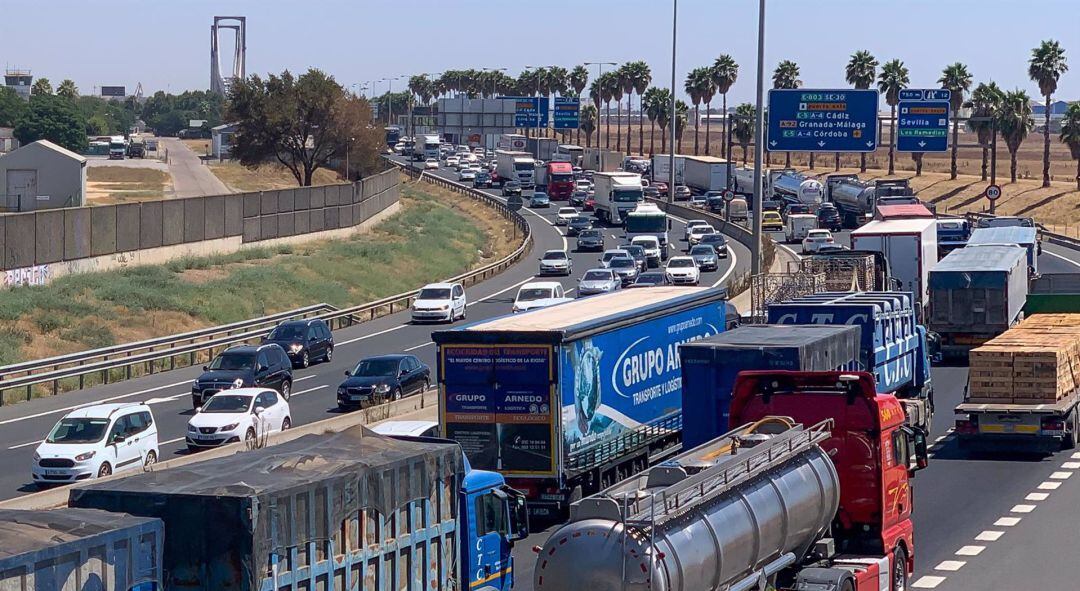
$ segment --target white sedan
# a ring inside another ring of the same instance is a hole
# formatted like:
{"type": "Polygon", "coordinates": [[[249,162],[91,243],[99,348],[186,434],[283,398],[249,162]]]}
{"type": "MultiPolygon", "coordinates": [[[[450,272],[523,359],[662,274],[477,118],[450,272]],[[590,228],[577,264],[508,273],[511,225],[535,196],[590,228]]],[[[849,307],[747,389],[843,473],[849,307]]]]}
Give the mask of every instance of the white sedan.
{"type": "Polygon", "coordinates": [[[459,181],[470,181],[475,180],[476,173],[475,169],[464,167],[459,170],[459,181]]]}
{"type": "Polygon", "coordinates": [[[274,390],[261,388],[239,388],[221,392],[210,397],[189,421],[187,426],[186,443],[190,451],[243,441],[252,448],[271,433],[287,430],[291,427],[291,411],[288,401],[274,390]]]}
{"type": "Polygon", "coordinates": [[[684,232],[684,240],[690,241],[689,240],[692,228],[696,226],[710,226],[709,222],[705,220],[699,219],[693,219],[687,221],[684,232]]]}
{"type": "Polygon", "coordinates": [[[424,169],[439,169],[439,161],[433,158],[428,158],[425,162],[424,169]]]}
{"type": "Polygon", "coordinates": [[[669,259],[666,268],[666,274],[672,283],[678,285],[682,284],[697,285],[700,280],[700,273],[696,262],[693,257],[687,256],[677,256],[669,259]]]}
{"type": "Polygon", "coordinates": [[[690,229],[688,237],[688,243],[691,245],[696,245],[701,239],[705,235],[716,233],[716,230],[710,225],[696,225],[690,229]]]}
{"type": "Polygon", "coordinates": [[[806,236],[802,241],[802,249],[803,253],[812,253],[817,252],[823,245],[830,245],[834,243],[834,239],[830,231],[826,229],[812,229],[807,232],[806,236]]]}
{"type": "Polygon", "coordinates": [[[576,218],[579,214],[577,209],[573,207],[560,207],[556,215],[555,224],[558,225],[567,225],[571,219],[576,218]]]}

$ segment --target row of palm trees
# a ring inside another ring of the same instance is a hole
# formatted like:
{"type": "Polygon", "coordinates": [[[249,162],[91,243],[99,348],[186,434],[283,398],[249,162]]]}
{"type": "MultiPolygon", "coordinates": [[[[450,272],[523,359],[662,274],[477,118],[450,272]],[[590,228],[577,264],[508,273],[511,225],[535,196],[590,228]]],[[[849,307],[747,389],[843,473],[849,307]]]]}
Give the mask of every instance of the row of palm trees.
{"type": "MultiPolygon", "coordinates": [[[[591,104],[582,106],[578,142],[583,131],[589,146],[594,131],[598,147],[601,142],[600,109],[610,113],[612,100],[616,108],[615,150],[623,152],[623,98],[627,109],[625,153],[632,152],[632,128],[630,118],[635,94],[639,103],[637,152],[644,154],[644,119],[648,119],[651,132],[661,128],[661,151],[667,151],[667,128],[674,122],[679,151],[687,121],[688,105],[677,100],[675,114],[671,113],[671,89],[652,86],[651,68],[643,61],[631,61],[601,74],[591,81],[586,64],[568,69],[557,66],[529,68],[513,78],[500,69],[449,70],[434,78],[421,74],[410,77],[407,89],[425,106],[436,97],[459,95],[484,98],[499,95],[533,96],[538,95],[582,96],[587,87],[591,104]]],[[[969,94],[974,79],[966,65],[959,62],[945,66],[937,83],[952,92],[950,108],[956,121],[962,108],[972,109],[966,126],[977,134],[982,150],[982,176],[985,181],[990,145],[996,132],[1010,151],[1010,176],[1015,182],[1017,149],[1034,128],[1030,98],[1024,90],[1004,91],[991,81],[980,84],[969,94]]],[[[899,92],[910,85],[910,72],[900,58],[881,63],[866,49],[853,52],[845,67],[845,80],[858,90],[876,86],[890,108],[890,135],[894,139],[899,92]]],[[[729,54],[719,55],[712,64],[688,71],[682,87],[694,106],[694,155],[700,153],[700,108],[703,103],[708,114],[717,95],[722,97],[721,113],[728,113],[727,94],[738,79],[739,66],[729,54]]],[[[1027,75],[1038,85],[1046,104],[1043,159],[1043,186],[1050,185],[1050,106],[1060,78],[1068,69],[1064,50],[1056,40],[1046,40],[1032,51],[1027,75]]],[[[754,107],[743,103],[733,111],[730,134],[743,150],[743,161],[754,134],[754,107]]],[[[1072,104],[1066,114],[1060,137],[1078,161],[1078,189],[1080,185],[1080,104],[1072,104]]],[[[794,61],[782,60],[772,74],[773,89],[801,88],[800,68],[794,61]]],[[[958,125],[953,125],[950,176],[957,178],[958,125]]],[[[895,140],[888,142],[888,173],[895,173],[895,140]]],[[[706,116],[704,154],[710,155],[711,118],[706,116]]],[[[922,153],[913,153],[917,174],[922,172],[922,153]]],[[[720,154],[727,153],[726,133],[721,135],[720,154]]],[[[650,133],[649,154],[654,152],[656,134],[650,133]]],[[[860,154],[860,171],[866,171],[866,154],[860,154]]],[[[605,147],[611,148],[611,133],[606,133],[605,147]]],[[[790,166],[791,154],[785,153],[785,166],[790,166]]],[[[835,155],[835,165],[839,169],[840,155],[835,155]]],[[[810,166],[814,167],[814,154],[810,153],[810,166]]]]}

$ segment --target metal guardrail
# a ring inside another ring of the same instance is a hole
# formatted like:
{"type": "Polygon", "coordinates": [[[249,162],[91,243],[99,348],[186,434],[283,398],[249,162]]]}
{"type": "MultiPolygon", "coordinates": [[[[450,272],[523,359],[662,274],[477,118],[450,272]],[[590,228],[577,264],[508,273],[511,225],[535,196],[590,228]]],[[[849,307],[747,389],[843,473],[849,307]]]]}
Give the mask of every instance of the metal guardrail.
{"type": "MultiPolygon", "coordinates": [[[[0,406],[4,403],[6,392],[18,389],[25,389],[25,401],[33,398],[34,388],[47,384],[50,395],[60,394],[64,380],[69,380],[81,389],[87,385],[87,378],[98,377],[100,383],[109,383],[175,369],[179,358],[187,363],[179,367],[194,366],[200,354],[206,352],[211,359],[217,350],[263,337],[281,321],[295,317],[324,319],[335,330],[398,312],[410,306],[418,291],[413,290],[355,306],[339,309],[329,304],[323,303],[245,321],[132,343],[0,367],[0,406]]],[[[395,163],[398,168],[408,175],[468,196],[496,210],[504,218],[514,222],[522,236],[522,243],[507,257],[446,280],[469,286],[494,276],[517,262],[531,247],[533,238],[527,220],[490,195],[448,180],[418,172],[395,163]]]]}

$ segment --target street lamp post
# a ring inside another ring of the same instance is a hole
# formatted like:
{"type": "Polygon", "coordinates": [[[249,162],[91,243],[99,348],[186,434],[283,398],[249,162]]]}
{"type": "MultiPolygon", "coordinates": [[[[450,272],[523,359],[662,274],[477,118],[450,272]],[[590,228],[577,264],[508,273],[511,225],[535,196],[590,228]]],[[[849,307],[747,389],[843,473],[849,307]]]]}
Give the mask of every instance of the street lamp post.
{"type": "Polygon", "coordinates": [[[346,144],[346,151],[345,174],[346,180],[351,182],[351,179],[349,163],[349,152],[352,142],[356,140],[354,137],[350,137],[348,142],[346,144]]]}
{"type": "Polygon", "coordinates": [[[759,0],[758,46],[756,86],[756,113],[754,175],[754,183],[752,225],[753,246],[751,260],[751,272],[753,276],[762,273],[761,257],[762,253],[761,248],[762,231],[761,218],[763,183],[762,173],[763,163],[763,152],[765,148],[764,133],[764,110],[763,106],[764,88],[765,15],[766,4],[765,0],[759,0]]]}
{"type": "Polygon", "coordinates": [[[392,82],[396,80],[400,80],[400,76],[398,77],[381,79],[380,81],[388,82],[388,104],[387,125],[389,126],[393,125],[392,118],[393,109],[392,98],[392,82]]]}
{"type": "Polygon", "coordinates": [[[677,0],[673,0],[672,56],[671,69],[671,80],[670,125],[671,129],[669,157],[669,172],[668,197],[667,201],[670,206],[673,202],[673,197],[675,190],[675,155],[676,137],[677,117],[675,88],[676,90],[676,50],[677,28],[677,0]]]}
{"type": "MultiPolygon", "coordinates": [[[[585,66],[598,65],[598,73],[597,80],[602,77],[603,71],[603,66],[607,65],[614,66],[618,64],[614,62],[586,62],[585,66]]],[[[600,136],[601,122],[599,106],[597,106],[597,148],[600,149],[600,136]]]]}

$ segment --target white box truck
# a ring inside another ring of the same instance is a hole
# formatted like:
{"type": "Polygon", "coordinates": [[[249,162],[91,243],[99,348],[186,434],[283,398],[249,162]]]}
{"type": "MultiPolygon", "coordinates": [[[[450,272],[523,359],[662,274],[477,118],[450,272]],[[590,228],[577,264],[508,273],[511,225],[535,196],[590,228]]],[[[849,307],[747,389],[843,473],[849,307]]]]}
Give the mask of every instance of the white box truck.
{"type": "Polygon", "coordinates": [[[535,161],[531,154],[527,152],[507,150],[496,150],[496,173],[498,177],[498,181],[500,188],[507,180],[517,180],[525,187],[533,187],[535,182],[534,172],[535,161]]]}
{"type": "MultiPolygon", "coordinates": [[[[670,185],[672,184],[670,170],[670,154],[657,154],[652,157],[651,168],[652,180],[655,182],[664,182],[670,185]]],[[[674,185],[685,184],[685,172],[686,156],[676,155],[674,160],[675,166],[675,180],[674,185]]]]}
{"type": "Polygon", "coordinates": [[[909,219],[874,220],[851,232],[851,243],[853,250],[881,252],[887,260],[892,277],[900,282],[899,290],[916,294],[918,318],[923,323],[929,302],[929,272],[937,264],[937,224],[934,218],[915,218],[909,219]]]}
{"type": "Polygon", "coordinates": [[[683,168],[683,184],[700,193],[723,190],[728,187],[728,177],[729,163],[725,159],[709,156],[685,156],[683,168]]]}
{"type": "Polygon", "coordinates": [[[412,158],[415,161],[424,161],[430,158],[438,160],[440,157],[441,138],[436,134],[415,135],[412,158]]]}
{"type": "Polygon", "coordinates": [[[810,214],[789,214],[785,222],[785,241],[789,243],[800,242],[806,238],[809,230],[813,229],[817,229],[817,216],[810,214]]]}
{"type": "Polygon", "coordinates": [[[596,172],[593,177],[595,196],[595,214],[602,222],[606,222],[612,225],[622,225],[627,214],[637,208],[639,202],[643,202],[643,187],[641,175],[633,173],[621,172],[596,172]]]}

